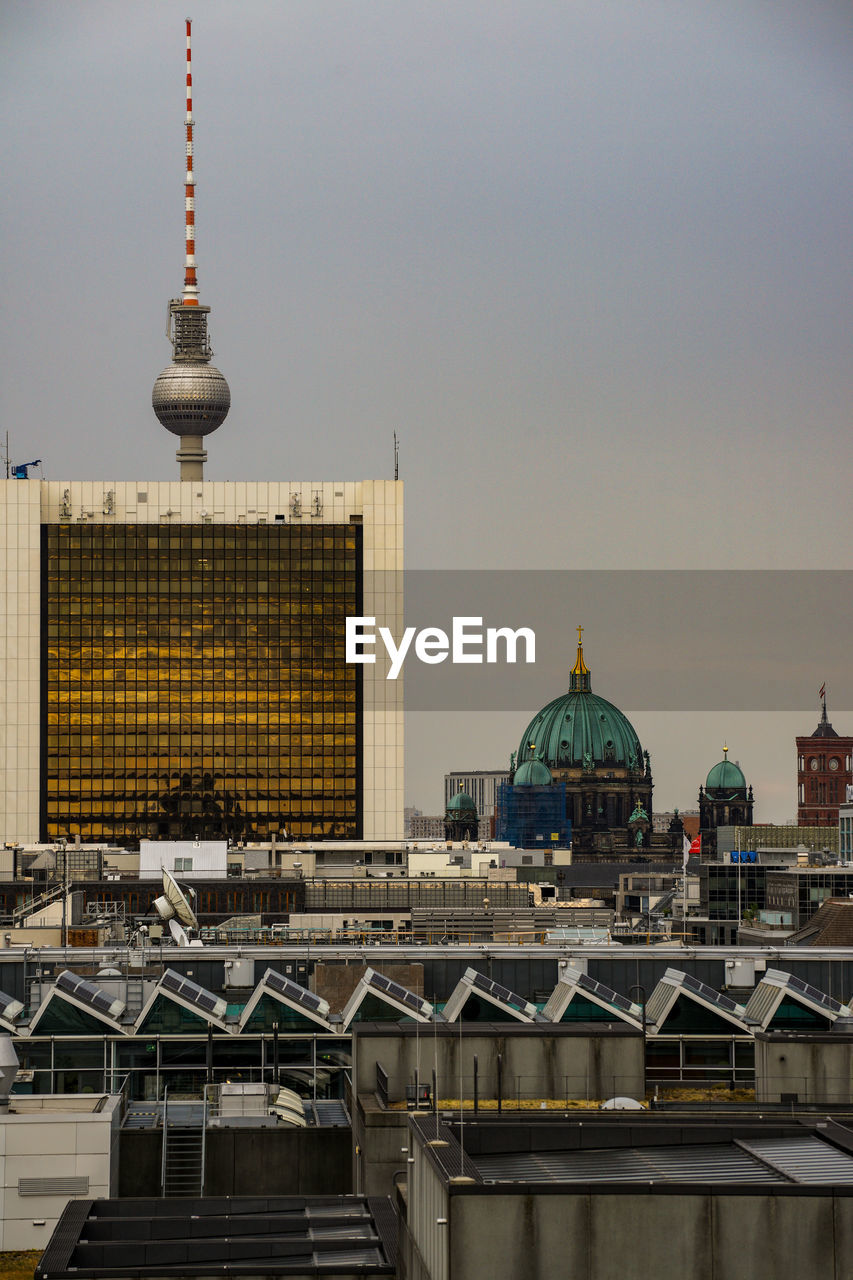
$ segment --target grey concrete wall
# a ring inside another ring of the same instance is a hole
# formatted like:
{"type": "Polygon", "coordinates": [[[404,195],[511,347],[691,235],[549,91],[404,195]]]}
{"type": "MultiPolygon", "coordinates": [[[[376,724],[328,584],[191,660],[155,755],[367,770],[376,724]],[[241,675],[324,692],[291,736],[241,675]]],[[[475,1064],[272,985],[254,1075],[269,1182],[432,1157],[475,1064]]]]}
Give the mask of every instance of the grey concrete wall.
{"type": "MultiPolygon", "coordinates": [[[[241,1128],[209,1130],[207,1134],[205,1195],[348,1194],[352,1189],[351,1166],[351,1132],[350,1128],[302,1129],[269,1128],[251,1129],[241,1128]]],[[[126,1197],[160,1196],[162,1134],[155,1130],[126,1130],[121,1133],[120,1195],[126,1197]]]]}
{"type": "Polygon", "coordinates": [[[403,1148],[408,1146],[408,1114],[404,1111],[388,1111],[376,1105],[370,1094],[359,1098],[353,1110],[352,1185],[356,1193],[372,1196],[393,1195],[393,1173],[407,1167],[407,1154],[403,1148]]]}
{"type": "Polygon", "coordinates": [[[803,1035],[782,1038],[775,1035],[771,1038],[755,1037],[755,1079],[756,1101],[760,1103],[780,1102],[783,1094],[796,1094],[798,1102],[826,1105],[850,1105],[853,1101],[853,1037],[832,1034],[818,1038],[803,1035]]]}
{"type": "Polygon", "coordinates": [[[461,1041],[457,1027],[435,1036],[430,1026],[424,1026],[418,1038],[390,1028],[387,1034],[359,1034],[357,1024],[353,1038],[354,1082],[357,1093],[373,1093],[376,1087],[376,1062],[380,1062],[389,1077],[389,1101],[405,1100],[405,1086],[414,1081],[417,1066],[421,1082],[430,1082],[432,1070],[436,1067],[438,1096],[443,1099],[460,1097],[460,1083],[465,1098],[473,1098],[474,1056],[478,1058],[479,1098],[497,1098],[499,1053],[502,1058],[502,1097],[605,1099],[615,1095],[644,1096],[644,1052],[642,1034],[619,1034],[558,1030],[521,1028],[522,1034],[515,1034],[503,1024],[477,1024],[476,1032],[464,1029],[461,1041]]]}
{"type": "Polygon", "coordinates": [[[349,1194],[352,1190],[350,1167],[351,1133],[350,1128],[304,1129],[249,1129],[225,1127],[207,1132],[205,1195],[276,1194],[324,1195],[349,1194]]]}
{"type": "Polygon", "coordinates": [[[830,1190],[819,1194],[708,1194],[674,1193],[579,1194],[451,1195],[449,1208],[450,1272],[454,1280],[552,1280],[556,1276],[570,1276],[575,1280],[624,1280],[628,1277],[653,1277],[657,1280],[712,1280],[759,1277],[763,1280],[788,1280],[799,1275],[837,1280],[849,1276],[853,1230],[853,1197],[834,1197],[830,1190]]]}
{"type": "Polygon", "coordinates": [[[162,1135],[160,1130],[141,1130],[122,1130],[120,1135],[119,1196],[129,1198],[159,1197],[161,1190],[162,1135]]]}

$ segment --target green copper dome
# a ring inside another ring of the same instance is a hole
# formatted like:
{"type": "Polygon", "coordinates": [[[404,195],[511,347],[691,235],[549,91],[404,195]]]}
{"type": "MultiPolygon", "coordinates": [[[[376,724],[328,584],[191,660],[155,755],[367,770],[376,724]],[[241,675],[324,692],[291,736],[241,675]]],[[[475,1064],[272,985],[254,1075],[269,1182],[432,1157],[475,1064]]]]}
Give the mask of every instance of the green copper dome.
{"type": "Polygon", "coordinates": [[[590,673],[585,664],[579,635],[578,656],[570,677],[570,690],[547,705],[531,720],[522,737],[518,755],[520,763],[516,778],[527,762],[544,763],[551,770],[586,766],[603,766],[612,765],[640,770],[644,768],[642,748],[636,732],[627,717],[614,705],[591,691],[590,673]]]}
{"type": "Polygon", "coordinates": [[[472,798],[461,790],[453,795],[447,805],[447,812],[459,812],[476,811],[476,805],[472,798]]]}
{"type": "Polygon", "coordinates": [[[722,789],[731,792],[741,789],[745,790],[747,785],[744,775],[738,765],[727,759],[728,748],[724,746],[724,759],[715,765],[707,775],[706,784],[706,790],[715,790],[722,789]]]}
{"type": "Polygon", "coordinates": [[[550,786],[553,779],[550,771],[543,761],[534,758],[525,760],[516,770],[513,780],[513,786],[550,786]]]}

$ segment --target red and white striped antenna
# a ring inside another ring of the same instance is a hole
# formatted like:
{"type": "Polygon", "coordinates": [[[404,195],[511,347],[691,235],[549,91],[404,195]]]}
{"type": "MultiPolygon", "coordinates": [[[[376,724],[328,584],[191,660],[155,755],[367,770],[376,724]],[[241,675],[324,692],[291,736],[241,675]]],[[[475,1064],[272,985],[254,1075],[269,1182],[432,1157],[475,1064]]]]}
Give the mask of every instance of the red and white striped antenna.
{"type": "Polygon", "coordinates": [[[195,253],[194,190],[193,151],[192,80],[191,57],[191,18],[186,18],[186,183],[185,190],[186,212],[186,243],[185,276],[183,295],[183,306],[198,306],[198,292],[195,253]]]}

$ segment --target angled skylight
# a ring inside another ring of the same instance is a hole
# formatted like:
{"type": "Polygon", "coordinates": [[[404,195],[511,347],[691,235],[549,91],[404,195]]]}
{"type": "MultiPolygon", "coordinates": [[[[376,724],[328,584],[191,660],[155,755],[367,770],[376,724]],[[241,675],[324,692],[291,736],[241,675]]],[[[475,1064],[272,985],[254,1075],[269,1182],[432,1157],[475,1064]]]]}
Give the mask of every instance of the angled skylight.
{"type": "Polygon", "coordinates": [[[755,1030],[755,1023],[747,1018],[745,1007],[696,978],[679,970],[668,968],[650,995],[647,1005],[647,1029],[651,1035],[666,1030],[713,1030],[714,1022],[721,1021],[735,1027],[742,1032],[755,1030]],[[684,1015],[688,1005],[693,1005],[692,1018],[684,1015]]]}
{"type": "Polygon", "coordinates": [[[166,998],[185,1010],[225,1030],[224,1018],[227,1011],[227,1003],[224,998],[216,996],[190,979],[168,968],[163,975],[140,1013],[135,1025],[137,1030],[143,1026],[157,1000],[161,998],[166,998]]]}
{"type": "Polygon", "coordinates": [[[394,1010],[419,1022],[429,1022],[433,1015],[433,1006],[422,997],[372,969],[368,968],[354,990],[342,1014],[342,1029],[346,1029],[367,997],[372,995],[394,1010]]]}
{"type": "Polygon", "coordinates": [[[94,982],[87,980],[68,970],[59,973],[33,1017],[29,1029],[30,1034],[34,1034],[43,1021],[50,1023],[53,1019],[53,1006],[65,1005],[83,1015],[83,1020],[77,1017],[78,1026],[71,1024],[62,1030],[68,1033],[84,1031],[87,1018],[93,1018],[113,1030],[123,1033],[127,1030],[118,1021],[125,1009],[125,1003],[105,991],[94,982]]]}
{"type": "Polygon", "coordinates": [[[567,964],[562,967],[559,981],[543,1010],[543,1016],[553,1022],[560,1022],[575,998],[597,1006],[617,1019],[625,1021],[637,1027],[642,1027],[642,1007],[571,965],[567,964]]]}
{"type": "Polygon", "coordinates": [[[539,1017],[536,1006],[497,982],[474,969],[469,967],[458,982],[444,1008],[443,1014],[446,1021],[452,1022],[457,1019],[470,999],[476,997],[493,1006],[503,1014],[521,1022],[531,1022],[539,1017]]]}
{"type": "Polygon", "coordinates": [[[838,1019],[851,1017],[851,1009],[836,999],[799,978],[781,971],[768,969],[750,997],[746,1007],[746,1015],[753,1020],[765,1031],[775,1023],[794,1027],[801,1025],[806,1029],[805,1023],[796,1014],[799,1009],[831,1024],[838,1019]]]}
{"type": "Polygon", "coordinates": [[[240,1019],[240,1030],[244,1029],[253,1017],[261,1001],[266,997],[281,1006],[283,1016],[288,1011],[308,1020],[325,1030],[330,1030],[330,1010],[328,1002],[275,970],[268,968],[243,1010],[240,1019]]]}

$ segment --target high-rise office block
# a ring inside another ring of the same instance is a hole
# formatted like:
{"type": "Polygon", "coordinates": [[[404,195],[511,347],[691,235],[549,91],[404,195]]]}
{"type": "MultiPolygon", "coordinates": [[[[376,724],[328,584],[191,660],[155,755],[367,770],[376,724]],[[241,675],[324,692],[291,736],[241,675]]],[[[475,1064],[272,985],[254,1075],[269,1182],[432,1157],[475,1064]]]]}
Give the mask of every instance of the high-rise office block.
{"type": "Polygon", "coordinates": [[[0,829],[5,840],[75,838],[132,844],[142,837],[264,836],[399,838],[402,834],[402,683],[386,680],[387,664],[349,666],[344,663],[344,617],[368,613],[398,632],[401,617],[402,487],[398,482],[47,482],[31,479],[0,481],[0,560],[6,572],[0,658],[0,829]]]}

